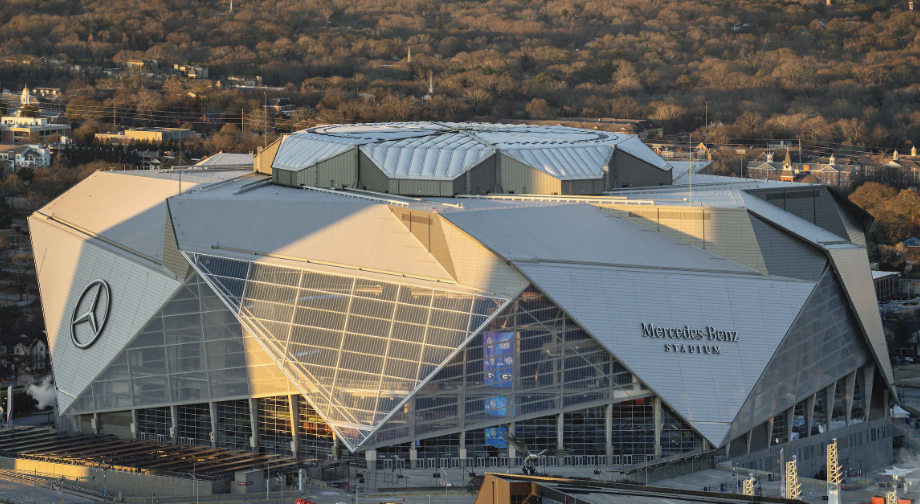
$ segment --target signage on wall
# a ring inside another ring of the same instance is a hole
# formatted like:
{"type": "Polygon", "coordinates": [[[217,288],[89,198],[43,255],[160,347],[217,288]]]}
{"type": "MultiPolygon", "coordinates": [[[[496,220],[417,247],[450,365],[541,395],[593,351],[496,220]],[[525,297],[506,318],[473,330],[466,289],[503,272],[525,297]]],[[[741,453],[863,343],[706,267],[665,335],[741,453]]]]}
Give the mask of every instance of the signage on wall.
{"type": "Polygon", "coordinates": [[[74,307],[70,325],[70,330],[72,341],[78,348],[85,349],[94,344],[101,334],[107,321],[111,305],[111,292],[108,284],[103,280],[94,280],[84,288],[74,307]]]}
{"type": "Polygon", "coordinates": [[[249,486],[253,485],[254,482],[252,481],[239,481],[237,482],[236,482],[238,486],[249,486]]]}
{"type": "Polygon", "coordinates": [[[664,344],[664,353],[682,353],[721,355],[721,343],[739,343],[738,331],[720,330],[713,326],[706,326],[702,328],[692,328],[686,325],[682,327],[664,327],[641,323],[643,338],[654,338],[675,340],[664,344]]]}

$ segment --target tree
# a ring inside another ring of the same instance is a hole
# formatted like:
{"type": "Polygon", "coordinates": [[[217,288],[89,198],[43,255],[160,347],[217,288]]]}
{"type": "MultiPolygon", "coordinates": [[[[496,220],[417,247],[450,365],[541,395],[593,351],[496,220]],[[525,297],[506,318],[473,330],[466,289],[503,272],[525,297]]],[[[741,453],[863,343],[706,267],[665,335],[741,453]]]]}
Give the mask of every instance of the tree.
{"type": "Polygon", "coordinates": [[[33,104],[26,104],[19,109],[19,113],[20,117],[35,118],[40,116],[40,111],[37,105],[33,104]]]}
{"type": "Polygon", "coordinates": [[[0,197],[0,229],[8,229],[12,224],[13,213],[11,207],[7,201],[5,197],[0,197]]]}
{"type": "Polygon", "coordinates": [[[535,98],[525,106],[525,111],[527,112],[531,119],[548,119],[553,117],[556,115],[552,107],[549,106],[546,100],[535,98]]]}

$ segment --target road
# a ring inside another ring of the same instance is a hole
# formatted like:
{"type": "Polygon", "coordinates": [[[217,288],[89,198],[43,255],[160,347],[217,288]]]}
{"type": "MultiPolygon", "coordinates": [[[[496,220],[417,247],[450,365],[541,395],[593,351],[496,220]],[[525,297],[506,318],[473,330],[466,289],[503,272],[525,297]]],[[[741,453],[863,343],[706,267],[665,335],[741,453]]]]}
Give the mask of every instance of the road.
{"type": "Polygon", "coordinates": [[[0,478],[0,497],[7,497],[24,503],[33,504],[91,504],[94,502],[84,497],[81,497],[69,494],[65,492],[62,497],[56,490],[50,490],[47,486],[43,487],[40,485],[34,487],[29,483],[10,480],[0,478]]]}

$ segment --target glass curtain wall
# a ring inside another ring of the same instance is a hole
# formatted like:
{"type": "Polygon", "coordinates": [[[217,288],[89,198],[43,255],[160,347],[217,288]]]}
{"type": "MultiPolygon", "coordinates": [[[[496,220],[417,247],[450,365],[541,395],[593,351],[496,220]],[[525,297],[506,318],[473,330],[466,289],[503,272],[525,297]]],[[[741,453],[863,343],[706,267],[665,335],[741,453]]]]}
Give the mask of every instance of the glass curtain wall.
{"type": "Polygon", "coordinates": [[[654,413],[651,398],[642,398],[613,405],[612,447],[614,457],[623,455],[654,456],[655,452],[654,435],[654,413]]]}
{"type": "Polygon", "coordinates": [[[251,450],[252,425],[248,400],[218,402],[217,442],[219,446],[230,449],[245,450],[251,450]]]}
{"type": "Polygon", "coordinates": [[[72,404],[70,411],[75,413],[105,409],[148,407],[185,402],[201,402],[240,398],[255,394],[276,393],[280,394],[294,390],[289,381],[253,338],[244,332],[238,321],[200,276],[193,274],[186,281],[78,398],[72,404]]]}
{"type": "Polygon", "coordinates": [[[334,433],[314,408],[310,406],[305,399],[301,397],[298,402],[299,442],[301,457],[306,458],[313,458],[323,461],[331,459],[334,453],[334,433]]]}
{"type": "Polygon", "coordinates": [[[258,406],[259,446],[260,451],[276,454],[291,455],[291,443],[293,439],[293,432],[291,424],[291,416],[289,400],[287,396],[263,398],[257,400],[258,406]]]}
{"type": "Polygon", "coordinates": [[[863,423],[866,419],[866,414],[865,387],[864,368],[862,368],[857,371],[854,389],[853,403],[851,413],[851,424],[863,423]]]}
{"type": "Polygon", "coordinates": [[[805,414],[806,401],[802,400],[794,406],[793,415],[792,440],[803,438],[808,436],[807,424],[805,414]]]}
{"type": "Polygon", "coordinates": [[[769,441],[771,446],[788,442],[788,417],[787,412],[783,412],[773,417],[773,428],[772,439],[769,441]]]}
{"type": "Polygon", "coordinates": [[[702,445],[701,439],[689,425],[678,417],[675,413],[665,406],[662,405],[662,421],[661,438],[662,456],[669,456],[701,449],[702,445]]]}
{"type": "Polygon", "coordinates": [[[828,428],[827,421],[827,398],[826,389],[822,389],[817,392],[815,400],[811,432],[811,435],[814,435],[827,432],[828,428]]]}
{"type": "Polygon", "coordinates": [[[425,286],[404,284],[383,277],[373,278],[279,266],[189,253],[192,264],[237,313],[245,326],[258,337],[278,365],[284,368],[351,447],[356,448],[372,430],[494,313],[509,300],[425,286]]]}
{"type": "Polygon", "coordinates": [[[172,425],[171,420],[170,407],[162,407],[160,408],[146,408],[138,410],[138,425],[137,427],[138,439],[143,440],[148,440],[160,442],[166,442],[171,441],[170,430],[172,425]]]}
{"type": "Polygon", "coordinates": [[[508,424],[525,425],[521,422],[584,407],[626,400],[651,393],[605,350],[538,290],[530,287],[513,301],[478,334],[374,434],[368,446],[386,446],[461,430],[466,430],[468,450],[494,452],[507,451],[501,437],[508,424]],[[483,445],[471,445],[471,431],[483,431],[483,445]]]}
{"type": "Polygon", "coordinates": [[[177,406],[178,424],[178,443],[193,446],[210,446],[211,442],[211,420],[209,406],[206,402],[205,404],[201,404],[181,405],[177,406]]]}
{"type": "Polygon", "coordinates": [[[607,407],[601,406],[573,412],[565,413],[563,420],[563,437],[565,449],[571,450],[571,456],[602,456],[606,454],[605,411],[607,407]]]}
{"type": "Polygon", "coordinates": [[[841,378],[836,383],[833,406],[830,424],[830,429],[838,429],[846,426],[846,378],[841,378]]]}

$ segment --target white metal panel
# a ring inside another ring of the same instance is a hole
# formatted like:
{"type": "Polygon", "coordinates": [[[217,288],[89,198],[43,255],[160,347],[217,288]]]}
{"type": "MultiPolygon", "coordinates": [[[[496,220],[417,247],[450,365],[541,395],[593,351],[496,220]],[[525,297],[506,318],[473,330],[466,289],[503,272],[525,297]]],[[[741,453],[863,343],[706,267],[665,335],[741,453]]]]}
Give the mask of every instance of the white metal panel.
{"type": "Polygon", "coordinates": [[[469,135],[458,133],[446,133],[435,136],[428,136],[404,140],[378,143],[362,146],[361,150],[371,158],[389,178],[405,179],[452,180],[477,164],[493,153],[494,149],[477,141],[469,135]]]}
{"type": "Polygon", "coordinates": [[[221,152],[208,157],[195,164],[195,166],[201,166],[205,167],[212,166],[239,166],[252,167],[254,162],[254,158],[252,154],[226,153],[221,152]]]}
{"type": "Polygon", "coordinates": [[[542,291],[547,294],[680,415],[694,426],[701,424],[699,430],[717,447],[729,427],[813,288],[814,283],[755,276],[711,273],[704,275],[687,272],[597,266],[555,265],[516,261],[515,265],[542,291]],[[711,326],[718,331],[737,331],[738,341],[694,340],[644,337],[642,324],[653,324],[657,327],[703,329],[711,326]],[[665,351],[665,344],[719,346],[720,354],[665,351]]]}
{"type": "MultiPolygon", "coordinates": [[[[239,250],[326,262],[444,280],[453,281],[448,273],[418,242],[383,204],[375,204],[361,199],[321,195],[313,201],[286,201],[266,196],[260,200],[259,190],[247,193],[252,199],[216,199],[189,197],[172,199],[169,204],[179,249],[183,251],[209,251],[215,249],[239,250]]],[[[308,190],[282,189],[298,196],[310,196],[308,190]]],[[[279,188],[265,188],[268,194],[274,195],[279,188]]]]}
{"type": "Polygon", "coordinates": [[[537,260],[688,269],[715,271],[730,271],[757,274],[756,271],[680,241],[588,204],[562,204],[553,206],[512,208],[489,210],[445,212],[444,217],[499,255],[507,259],[537,260]]]}
{"type": "Polygon", "coordinates": [[[656,167],[666,170],[670,168],[669,163],[664,160],[653,151],[638,138],[634,136],[630,136],[627,140],[617,143],[616,148],[656,167]]]}
{"type": "Polygon", "coordinates": [[[38,217],[31,217],[29,221],[47,333],[57,387],[66,394],[61,396],[60,411],[64,411],[69,404],[116,355],[179,286],[180,282],[127,257],[126,253],[118,253],[100,245],[96,241],[60,225],[38,217]],[[96,279],[104,280],[109,284],[111,296],[110,310],[102,333],[93,345],[85,349],[77,348],[71,340],[70,329],[74,307],[86,287],[96,279]]]}
{"type": "MultiPolygon", "coordinates": [[[[96,172],[41,209],[42,213],[60,219],[157,260],[162,260],[164,228],[166,220],[166,198],[179,194],[179,181],[175,180],[135,176],[114,172],[96,172]]],[[[188,176],[182,183],[182,191],[187,191],[200,185],[199,181],[190,181],[188,176]]]]}
{"type": "Polygon", "coordinates": [[[588,179],[594,179],[602,177],[606,166],[612,152],[612,148],[608,146],[591,145],[555,146],[542,146],[538,144],[530,148],[502,149],[501,152],[542,172],[561,180],[588,179]]]}
{"type": "Polygon", "coordinates": [[[286,137],[282,142],[271,167],[294,171],[298,171],[335,156],[353,148],[359,142],[332,138],[323,138],[322,136],[303,133],[297,133],[286,137]]]}
{"type": "Polygon", "coordinates": [[[849,243],[848,239],[839,236],[766,202],[759,198],[744,192],[739,192],[743,202],[750,212],[768,221],[809,242],[822,247],[831,244],[849,244],[847,248],[863,250],[863,248],[849,243]]]}

